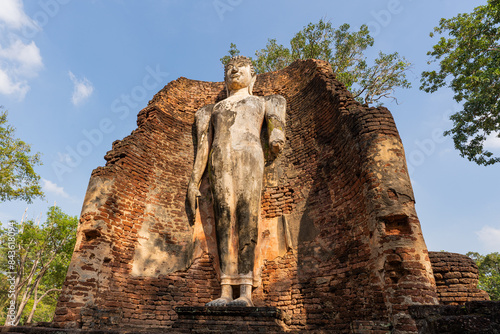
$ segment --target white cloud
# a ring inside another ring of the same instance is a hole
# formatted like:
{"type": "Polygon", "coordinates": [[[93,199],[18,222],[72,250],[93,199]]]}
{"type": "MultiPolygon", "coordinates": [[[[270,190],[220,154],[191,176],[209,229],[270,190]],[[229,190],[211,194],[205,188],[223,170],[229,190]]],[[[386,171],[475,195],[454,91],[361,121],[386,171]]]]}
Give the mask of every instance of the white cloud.
{"type": "Polygon", "coordinates": [[[51,193],[65,198],[69,198],[69,195],[65,192],[63,187],[61,187],[57,186],[57,184],[50,181],[42,178],[42,182],[43,182],[42,188],[44,192],[51,193]]]}
{"type": "Polygon", "coordinates": [[[484,147],[487,149],[491,150],[500,149],[500,138],[498,137],[498,133],[492,133],[486,137],[486,141],[484,143],[484,147]]]}
{"type": "Polygon", "coordinates": [[[12,29],[20,29],[25,26],[33,26],[33,22],[25,13],[23,8],[23,4],[22,0],[0,0],[0,24],[4,25],[12,29]]]}
{"type": "Polygon", "coordinates": [[[28,27],[32,28],[37,26],[24,12],[22,0],[0,0],[0,94],[16,97],[22,100],[30,89],[27,79],[36,77],[43,66],[42,58],[39,49],[34,41],[25,42],[18,34],[19,30],[28,27]]]}
{"type": "Polygon", "coordinates": [[[42,58],[40,54],[40,50],[32,40],[30,44],[25,44],[19,39],[12,42],[7,48],[2,48],[0,44],[0,58],[14,63],[18,66],[13,70],[19,74],[26,76],[30,76],[41,68],[43,67],[42,58]]]}
{"type": "Polygon", "coordinates": [[[484,249],[488,252],[500,252],[500,229],[494,228],[490,226],[483,226],[482,230],[477,231],[476,234],[481,242],[484,246],[484,249]]]}
{"type": "Polygon", "coordinates": [[[27,44],[23,43],[20,39],[15,39],[10,41],[7,47],[2,47],[2,42],[0,39],[0,94],[9,95],[23,99],[29,88],[27,79],[37,76],[39,71],[43,66],[42,58],[39,49],[33,41],[27,44]]]}
{"type": "Polygon", "coordinates": [[[74,105],[77,106],[81,104],[90,97],[93,92],[94,88],[91,82],[87,78],[79,79],[69,70],[69,76],[72,81],[74,85],[74,88],[71,100],[74,105]]]}
{"type": "Polygon", "coordinates": [[[14,82],[7,72],[0,68],[0,94],[9,95],[14,95],[18,97],[22,100],[30,88],[25,80],[18,81],[20,80],[14,82]]]}

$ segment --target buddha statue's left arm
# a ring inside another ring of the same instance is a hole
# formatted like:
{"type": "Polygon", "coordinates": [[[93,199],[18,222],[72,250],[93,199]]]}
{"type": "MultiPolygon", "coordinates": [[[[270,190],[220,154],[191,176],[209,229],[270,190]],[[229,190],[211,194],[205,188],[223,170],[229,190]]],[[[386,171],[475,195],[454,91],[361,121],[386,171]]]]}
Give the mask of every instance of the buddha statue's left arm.
{"type": "Polygon", "coordinates": [[[274,154],[278,154],[283,148],[285,143],[285,128],[286,106],[286,102],[285,98],[279,95],[265,96],[265,100],[266,120],[268,129],[269,143],[271,150],[274,154]]]}

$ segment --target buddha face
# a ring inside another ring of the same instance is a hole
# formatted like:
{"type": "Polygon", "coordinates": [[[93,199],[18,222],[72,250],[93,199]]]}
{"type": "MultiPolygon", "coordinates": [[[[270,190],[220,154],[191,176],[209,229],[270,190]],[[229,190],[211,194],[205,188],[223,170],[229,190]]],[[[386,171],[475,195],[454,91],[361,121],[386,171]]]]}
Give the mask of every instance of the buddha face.
{"type": "Polygon", "coordinates": [[[230,91],[233,91],[248,87],[250,86],[254,78],[254,74],[249,64],[242,61],[234,61],[229,63],[226,67],[226,71],[225,76],[227,89],[230,91]]]}

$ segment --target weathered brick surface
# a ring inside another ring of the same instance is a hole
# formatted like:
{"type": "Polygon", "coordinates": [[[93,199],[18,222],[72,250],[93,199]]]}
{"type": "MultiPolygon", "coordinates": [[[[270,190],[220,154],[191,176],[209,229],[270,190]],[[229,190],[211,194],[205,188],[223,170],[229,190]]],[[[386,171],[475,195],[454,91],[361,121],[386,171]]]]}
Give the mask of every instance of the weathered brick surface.
{"type": "Polygon", "coordinates": [[[416,321],[418,328],[420,334],[455,334],[459,333],[476,334],[489,334],[500,333],[500,302],[486,301],[473,301],[471,302],[466,302],[465,305],[442,305],[438,306],[420,305],[410,306],[410,312],[416,321]]]}
{"type": "MultiPolygon", "coordinates": [[[[390,324],[401,333],[415,333],[417,328],[408,313],[409,304],[437,304],[434,277],[414,206],[413,194],[406,166],[403,147],[390,112],[384,108],[367,108],[354,101],[349,92],[338,82],[327,63],[310,60],[296,62],[286,69],[258,76],[254,89],[254,95],[280,94],[287,99],[286,145],[280,157],[274,160],[267,155],[262,202],[262,218],[265,229],[259,232],[262,241],[278,232],[279,250],[262,250],[262,283],[254,292],[255,306],[274,306],[282,310],[292,330],[324,330],[339,333],[371,327],[380,332],[390,324]]],[[[171,326],[176,319],[175,306],[200,306],[219,294],[213,216],[207,182],[202,181],[200,214],[195,225],[190,227],[185,210],[186,190],[194,159],[193,115],[197,109],[226,97],[223,83],[203,82],[179,78],[162,89],[138,115],[138,128],[129,136],[113,144],[113,149],[106,154],[107,165],[93,171],[82,212],[76,247],[56,312],[55,324],[62,327],[101,328],[118,328],[171,326]]]]}
{"type": "Polygon", "coordinates": [[[439,301],[443,305],[464,305],[466,302],[488,300],[490,299],[487,293],[477,288],[478,282],[478,270],[477,266],[472,259],[465,255],[455,253],[441,252],[429,252],[429,255],[434,273],[439,301]]]}

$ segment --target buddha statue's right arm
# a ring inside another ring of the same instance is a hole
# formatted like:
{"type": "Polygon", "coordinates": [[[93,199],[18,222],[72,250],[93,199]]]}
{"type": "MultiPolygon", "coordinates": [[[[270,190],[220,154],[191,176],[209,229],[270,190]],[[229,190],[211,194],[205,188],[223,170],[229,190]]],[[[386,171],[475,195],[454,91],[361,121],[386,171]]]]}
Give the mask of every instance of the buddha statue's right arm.
{"type": "Polygon", "coordinates": [[[191,176],[188,187],[188,202],[191,212],[193,220],[196,215],[196,198],[201,196],[199,188],[203,174],[207,165],[212,136],[210,123],[213,105],[208,105],[203,107],[196,112],[196,123],[197,143],[197,147],[193,170],[191,176]]]}

